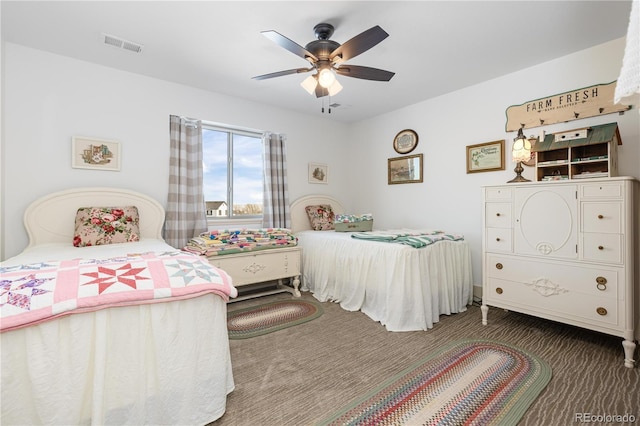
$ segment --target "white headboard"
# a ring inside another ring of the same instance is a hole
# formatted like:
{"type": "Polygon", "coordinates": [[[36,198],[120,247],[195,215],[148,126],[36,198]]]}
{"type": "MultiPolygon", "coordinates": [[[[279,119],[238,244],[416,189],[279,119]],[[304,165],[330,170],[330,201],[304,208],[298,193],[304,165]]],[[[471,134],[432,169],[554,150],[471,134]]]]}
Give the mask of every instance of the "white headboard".
{"type": "Polygon", "coordinates": [[[72,243],[75,229],[75,217],[78,208],[97,206],[104,207],[127,206],[137,206],[139,214],[141,238],[161,238],[165,215],[164,209],[160,203],[144,194],[124,189],[101,187],[88,187],[67,190],[50,194],[35,201],[26,208],[24,215],[24,222],[29,238],[29,247],[47,243],[65,242],[72,243]]]}
{"type": "Polygon", "coordinates": [[[292,221],[291,230],[293,233],[305,230],[311,230],[311,226],[305,208],[310,205],[328,204],[332,206],[332,210],[336,213],[341,214],[345,212],[344,208],[340,202],[334,198],[324,195],[308,195],[297,199],[290,205],[291,221],[292,221]]]}

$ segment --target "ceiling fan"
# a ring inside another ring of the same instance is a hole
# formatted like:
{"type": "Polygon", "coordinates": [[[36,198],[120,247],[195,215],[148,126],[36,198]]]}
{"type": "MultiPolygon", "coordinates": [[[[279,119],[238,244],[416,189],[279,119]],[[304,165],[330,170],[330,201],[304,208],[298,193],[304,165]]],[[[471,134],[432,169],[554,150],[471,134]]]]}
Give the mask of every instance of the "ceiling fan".
{"type": "Polygon", "coordinates": [[[342,88],[335,75],[336,73],[343,76],[376,81],[389,81],[396,73],[369,67],[345,64],[349,60],[377,45],[389,35],[379,26],[375,26],[350,39],[342,45],[330,39],[334,31],[334,27],[327,23],[320,23],[313,28],[317,39],[303,47],[275,31],[271,30],[262,32],[262,34],[285,49],[306,60],[312,65],[308,68],[298,68],[271,73],[253,77],[253,79],[260,80],[300,73],[317,71],[300,84],[311,94],[315,93],[318,98],[329,95],[333,96],[339,92],[342,88]]]}

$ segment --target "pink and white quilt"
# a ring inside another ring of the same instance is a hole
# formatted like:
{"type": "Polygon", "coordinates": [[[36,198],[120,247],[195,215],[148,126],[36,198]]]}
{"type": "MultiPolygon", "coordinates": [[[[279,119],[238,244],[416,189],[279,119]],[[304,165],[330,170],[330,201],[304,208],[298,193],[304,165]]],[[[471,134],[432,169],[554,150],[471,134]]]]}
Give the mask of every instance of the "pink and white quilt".
{"type": "Polygon", "coordinates": [[[16,329],[70,314],[94,311],[110,307],[162,302],[197,297],[204,294],[213,293],[228,301],[230,297],[237,297],[237,292],[228,273],[210,264],[200,256],[180,251],[167,251],[127,255],[105,259],[76,259],[0,267],[0,331],[16,329]]]}

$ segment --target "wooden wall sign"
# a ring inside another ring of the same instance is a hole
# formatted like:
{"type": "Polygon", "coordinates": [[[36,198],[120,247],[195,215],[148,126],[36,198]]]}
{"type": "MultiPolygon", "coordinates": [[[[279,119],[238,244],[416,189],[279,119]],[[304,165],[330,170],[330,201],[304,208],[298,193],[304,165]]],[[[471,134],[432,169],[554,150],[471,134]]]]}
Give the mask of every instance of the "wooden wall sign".
{"type": "Polygon", "coordinates": [[[631,106],[614,104],[613,100],[616,84],[616,80],[610,83],[596,85],[551,96],[508,107],[506,111],[507,120],[506,127],[506,132],[518,130],[523,124],[525,128],[531,128],[613,113],[627,111],[631,106]]]}

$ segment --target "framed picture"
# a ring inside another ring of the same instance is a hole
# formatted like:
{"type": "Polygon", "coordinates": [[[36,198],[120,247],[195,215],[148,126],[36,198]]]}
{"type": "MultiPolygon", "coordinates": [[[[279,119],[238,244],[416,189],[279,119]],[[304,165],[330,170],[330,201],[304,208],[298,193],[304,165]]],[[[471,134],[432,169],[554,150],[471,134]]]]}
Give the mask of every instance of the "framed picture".
{"type": "Polygon", "coordinates": [[[388,184],[418,183],[423,182],[423,154],[417,154],[408,156],[392,158],[388,158],[388,184]]]}
{"type": "Polygon", "coordinates": [[[479,144],[466,146],[466,157],[467,173],[484,172],[488,171],[503,170],[505,169],[505,157],[504,150],[505,140],[500,140],[496,141],[479,144]]]}
{"type": "Polygon", "coordinates": [[[116,171],[120,171],[121,158],[120,143],[115,141],[76,136],[72,138],[72,167],[77,168],[99,170],[116,171]]]}
{"type": "Polygon", "coordinates": [[[398,133],[395,137],[393,142],[393,146],[395,151],[400,154],[406,154],[412,152],[416,147],[418,143],[418,136],[416,132],[409,129],[405,129],[398,133]]]}
{"type": "Polygon", "coordinates": [[[325,164],[313,163],[309,163],[308,174],[308,179],[309,183],[328,184],[328,166],[325,164]]]}

